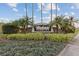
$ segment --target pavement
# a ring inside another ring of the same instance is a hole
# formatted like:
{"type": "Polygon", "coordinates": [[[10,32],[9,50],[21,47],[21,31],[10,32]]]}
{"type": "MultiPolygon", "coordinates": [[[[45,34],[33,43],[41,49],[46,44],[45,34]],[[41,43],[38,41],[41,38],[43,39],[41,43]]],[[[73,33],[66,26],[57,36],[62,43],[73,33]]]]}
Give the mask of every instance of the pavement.
{"type": "Polygon", "coordinates": [[[79,56],[79,34],[77,35],[76,35],[72,41],[68,43],[66,47],[60,52],[58,56],[79,56]]]}

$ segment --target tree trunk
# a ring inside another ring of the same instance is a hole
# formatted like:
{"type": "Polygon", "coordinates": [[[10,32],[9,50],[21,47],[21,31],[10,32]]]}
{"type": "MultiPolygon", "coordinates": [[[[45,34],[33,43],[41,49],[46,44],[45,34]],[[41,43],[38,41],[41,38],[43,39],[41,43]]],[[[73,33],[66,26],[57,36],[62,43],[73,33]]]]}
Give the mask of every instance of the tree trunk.
{"type": "Polygon", "coordinates": [[[58,28],[59,29],[57,24],[56,23],[57,33],[59,32],[58,28]]]}

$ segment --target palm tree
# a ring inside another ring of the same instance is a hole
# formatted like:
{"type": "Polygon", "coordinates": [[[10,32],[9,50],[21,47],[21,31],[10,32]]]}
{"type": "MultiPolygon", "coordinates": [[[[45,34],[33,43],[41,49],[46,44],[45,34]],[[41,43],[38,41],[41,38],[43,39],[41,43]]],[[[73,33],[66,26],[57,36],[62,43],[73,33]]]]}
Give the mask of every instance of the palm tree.
{"type": "Polygon", "coordinates": [[[21,18],[18,20],[13,21],[12,24],[18,26],[18,27],[22,27],[23,28],[23,32],[27,31],[25,30],[28,29],[28,25],[32,25],[32,21],[31,18],[27,17],[22,17],[24,18],[21,18]]]}
{"type": "Polygon", "coordinates": [[[55,29],[57,33],[60,32],[59,30],[62,30],[60,31],[64,33],[73,32],[75,31],[75,27],[71,24],[73,23],[72,18],[67,19],[69,18],[65,18],[65,16],[57,16],[54,20],[53,22],[52,20],[52,27],[53,25],[56,26],[56,29],[55,29]]]}
{"type": "Polygon", "coordinates": [[[57,4],[58,3],[55,4],[56,8],[56,16],[57,18],[57,13],[58,9],[57,6],[58,8],[57,4]]]}
{"type": "Polygon", "coordinates": [[[55,4],[56,8],[56,15],[55,22],[54,20],[52,24],[52,3],[51,4],[51,20],[50,24],[51,28],[53,23],[55,26],[56,24],[57,31],[58,33],[59,22],[60,24],[61,17],[57,16],[57,3],[55,4]]]}
{"type": "Polygon", "coordinates": [[[61,24],[61,29],[63,33],[66,33],[70,25],[69,24],[69,20],[70,19],[67,18],[63,19],[63,20],[61,24]]]}
{"type": "MultiPolygon", "coordinates": [[[[42,17],[43,17],[42,10],[42,2],[41,4],[41,23],[40,23],[42,26],[41,27],[43,27],[43,18],[42,17]]],[[[44,29],[42,28],[41,28],[42,30],[41,31],[44,29]]]]}
{"type": "Polygon", "coordinates": [[[56,27],[57,32],[58,34],[60,27],[61,29],[62,23],[62,19],[63,21],[64,16],[57,16],[53,22],[52,20],[52,26],[55,25],[56,27]]]}
{"type": "Polygon", "coordinates": [[[73,25],[73,18],[75,17],[70,16],[69,19],[71,25],[73,25]]]}
{"type": "Polygon", "coordinates": [[[51,17],[50,26],[49,24],[50,27],[51,32],[52,30],[52,2],[51,4],[51,17]]]}
{"type": "Polygon", "coordinates": [[[72,23],[73,23],[72,19],[74,18],[71,17],[69,18],[63,18],[62,22],[61,23],[61,28],[62,32],[67,33],[76,31],[75,30],[75,28],[72,23]]]}
{"type": "Polygon", "coordinates": [[[32,2],[32,32],[34,32],[34,6],[32,2]]]}

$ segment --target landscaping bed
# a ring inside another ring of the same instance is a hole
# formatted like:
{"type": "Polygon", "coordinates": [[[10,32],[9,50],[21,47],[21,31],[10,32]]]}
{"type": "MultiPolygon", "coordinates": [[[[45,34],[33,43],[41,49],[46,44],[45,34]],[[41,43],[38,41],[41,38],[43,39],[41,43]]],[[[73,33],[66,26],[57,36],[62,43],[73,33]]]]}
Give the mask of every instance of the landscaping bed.
{"type": "Polygon", "coordinates": [[[38,41],[30,40],[22,40],[24,41],[20,40],[22,41],[18,40],[10,40],[7,42],[0,42],[0,55],[5,56],[55,56],[56,55],[65,47],[66,43],[60,42],[56,42],[45,40],[38,41]]]}
{"type": "Polygon", "coordinates": [[[75,35],[71,33],[69,34],[50,34],[36,33],[29,33],[25,34],[0,34],[0,55],[5,56],[54,56],[59,54],[59,53],[66,45],[74,36],[75,35]]]}

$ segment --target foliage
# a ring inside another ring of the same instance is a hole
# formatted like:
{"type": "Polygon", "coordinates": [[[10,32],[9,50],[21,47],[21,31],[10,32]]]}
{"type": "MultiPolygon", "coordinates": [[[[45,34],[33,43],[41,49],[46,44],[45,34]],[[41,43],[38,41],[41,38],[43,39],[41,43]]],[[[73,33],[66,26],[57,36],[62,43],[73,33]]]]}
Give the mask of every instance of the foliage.
{"type": "Polygon", "coordinates": [[[0,34],[0,39],[7,39],[7,35],[9,34],[0,34]]]}
{"type": "Polygon", "coordinates": [[[16,39],[21,40],[44,40],[44,35],[41,33],[28,33],[26,34],[12,34],[7,36],[8,39],[15,39],[18,40],[16,39]]]}
{"type": "Polygon", "coordinates": [[[42,40],[38,41],[30,40],[23,41],[17,40],[10,40],[6,42],[0,42],[0,55],[3,56],[55,56],[56,55],[65,47],[66,43],[60,42],[54,42],[47,40],[42,40]]]}
{"type": "Polygon", "coordinates": [[[66,18],[62,20],[64,21],[61,22],[61,28],[64,33],[74,33],[75,32],[75,28],[72,24],[72,21],[69,19],[66,18]]]}
{"type": "Polygon", "coordinates": [[[3,23],[0,23],[0,34],[3,33],[2,30],[3,23]]]}
{"type": "Polygon", "coordinates": [[[46,39],[57,42],[67,42],[71,40],[73,38],[73,34],[47,34],[46,37],[46,39]]]}
{"type": "Polygon", "coordinates": [[[23,18],[19,18],[19,19],[12,22],[12,24],[18,26],[22,26],[26,25],[31,24],[32,20],[31,22],[31,18],[27,17],[21,17],[23,18]]]}
{"type": "Polygon", "coordinates": [[[75,33],[79,33],[79,29],[77,29],[76,28],[75,33]]]}
{"type": "Polygon", "coordinates": [[[23,31],[22,29],[21,32],[25,33],[27,28],[28,28],[28,25],[32,25],[32,21],[31,18],[27,17],[23,17],[19,19],[12,22],[12,24],[18,26],[18,27],[22,27],[23,31]]]}
{"type": "Polygon", "coordinates": [[[73,24],[73,18],[72,17],[68,18],[65,18],[65,16],[57,16],[52,23],[51,27],[52,26],[55,25],[56,26],[57,32],[70,33],[74,33],[75,31],[75,27],[71,24],[73,24]],[[60,30],[61,30],[61,31],[60,32],[60,30]]]}
{"type": "Polygon", "coordinates": [[[5,24],[2,26],[2,30],[4,34],[6,34],[17,33],[18,31],[18,29],[17,31],[18,27],[14,25],[9,24],[5,24]]]}
{"type": "Polygon", "coordinates": [[[49,34],[37,33],[28,33],[26,34],[9,34],[11,35],[7,34],[0,35],[0,38],[3,38],[11,40],[36,40],[34,41],[43,40],[49,40],[57,42],[67,42],[71,40],[74,36],[75,34],[70,33],[72,34],[49,34]]]}

